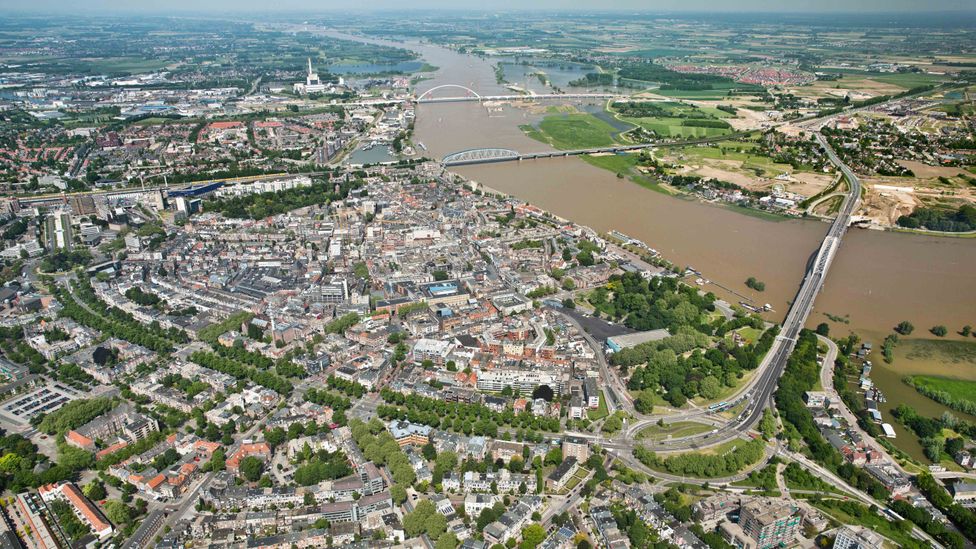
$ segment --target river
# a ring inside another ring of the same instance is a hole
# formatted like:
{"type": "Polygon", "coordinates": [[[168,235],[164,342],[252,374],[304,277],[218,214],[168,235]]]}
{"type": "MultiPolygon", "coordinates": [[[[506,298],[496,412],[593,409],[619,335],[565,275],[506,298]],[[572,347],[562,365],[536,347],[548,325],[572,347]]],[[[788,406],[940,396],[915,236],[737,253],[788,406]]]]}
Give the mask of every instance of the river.
{"type": "MultiPolygon", "coordinates": [[[[816,250],[829,225],[812,219],[771,221],[726,208],[648,190],[575,157],[463,167],[457,172],[486,186],[510,194],[566,218],[601,231],[615,229],[645,242],[677,265],[698,268],[706,278],[774,307],[769,319],[781,321],[801,281],[807,261],[816,250]],[[757,294],[743,284],[751,275],[766,283],[766,291],[757,294]]],[[[940,324],[948,326],[951,338],[959,339],[955,332],[964,324],[976,324],[976,240],[853,229],[845,237],[808,323],[809,328],[828,321],[832,335],[841,336],[854,330],[880,348],[881,339],[901,320],[910,320],[917,327],[915,336],[926,336],[928,328],[940,324]],[[829,321],[828,314],[846,321],[829,321]]],[[[414,139],[424,142],[433,158],[468,148],[503,147],[526,152],[545,150],[548,146],[525,136],[518,126],[537,121],[539,115],[514,107],[492,108],[474,102],[418,105],[414,139]]],[[[427,62],[440,68],[431,79],[418,83],[417,95],[442,84],[464,85],[483,95],[506,91],[496,82],[492,62],[428,44],[409,43],[408,47],[419,52],[427,62]]],[[[910,362],[875,380],[885,393],[904,395],[906,387],[900,384],[900,376],[913,370],[910,362]]],[[[964,362],[942,373],[976,378],[976,363],[964,362]]],[[[735,297],[711,285],[706,288],[736,302],[735,297]]],[[[935,404],[924,411],[937,415],[943,408],[935,404]]],[[[447,95],[464,95],[462,90],[444,89],[447,95]]],[[[403,47],[403,43],[373,41],[403,47]]],[[[898,361],[911,361],[909,357],[899,356],[898,361]]]]}

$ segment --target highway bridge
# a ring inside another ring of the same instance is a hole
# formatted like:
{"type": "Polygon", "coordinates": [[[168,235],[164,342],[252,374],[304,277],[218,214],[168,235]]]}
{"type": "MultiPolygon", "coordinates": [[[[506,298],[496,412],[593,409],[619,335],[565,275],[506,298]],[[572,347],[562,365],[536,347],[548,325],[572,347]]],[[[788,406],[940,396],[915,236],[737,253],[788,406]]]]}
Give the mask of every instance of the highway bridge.
{"type": "MultiPolygon", "coordinates": [[[[846,196],[838,214],[826,234],[818,250],[809,263],[800,288],[785,319],[781,330],[759,368],[761,373],[746,392],[737,400],[746,399],[749,404],[740,415],[722,426],[708,433],[645,445],[650,449],[657,451],[674,451],[694,449],[713,445],[746,435],[761,420],[764,409],[771,404],[771,399],[795,345],[798,336],[812,310],[816,296],[822,288],[828,271],[833,259],[860,201],[861,190],[860,181],[849,167],[844,164],[821,135],[816,133],[816,138],[832,163],[839,168],[849,182],[850,191],[846,196]]],[[[618,441],[608,446],[634,447],[633,441],[642,424],[647,424],[651,420],[643,420],[626,431],[630,440],[618,441]]]]}
{"type": "Polygon", "coordinates": [[[593,154],[629,152],[663,146],[681,146],[724,141],[749,134],[747,132],[739,132],[722,136],[676,141],[648,142],[644,143],[615,145],[611,146],[568,150],[556,150],[528,153],[520,153],[512,149],[504,148],[485,148],[469,149],[449,154],[444,157],[441,162],[445,167],[505,162],[551,158],[562,158],[593,154]]]}

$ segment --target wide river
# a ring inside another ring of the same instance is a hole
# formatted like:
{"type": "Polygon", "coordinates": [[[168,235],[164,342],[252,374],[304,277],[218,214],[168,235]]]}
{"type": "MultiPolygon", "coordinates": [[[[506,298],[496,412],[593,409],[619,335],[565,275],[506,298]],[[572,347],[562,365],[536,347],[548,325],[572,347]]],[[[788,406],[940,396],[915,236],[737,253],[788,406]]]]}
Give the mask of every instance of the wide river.
{"type": "MultiPolygon", "coordinates": [[[[458,173],[491,188],[521,198],[555,214],[604,232],[613,229],[640,239],[680,266],[694,266],[706,278],[775,308],[771,320],[782,320],[803,276],[805,265],[827,230],[828,224],[811,220],[771,221],[722,207],[651,191],[574,157],[458,168],[458,173]],[[767,284],[763,293],[750,291],[743,282],[751,275],[767,284]]],[[[834,336],[854,331],[877,344],[900,320],[910,320],[916,327],[915,335],[927,336],[927,328],[941,324],[948,326],[952,339],[964,324],[976,324],[976,240],[853,229],[844,239],[807,326],[829,322],[834,336]],[[830,322],[826,314],[847,318],[847,322],[830,322]]],[[[525,152],[544,150],[549,146],[526,137],[518,126],[539,120],[539,115],[515,107],[487,108],[478,103],[421,104],[417,110],[415,140],[426,144],[429,156],[436,157],[468,148],[503,147],[525,152]]],[[[409,43],[407,47],[418,52],[439,71],[417,85],[417,94],[441,85],[463,85],[483,95],[507,93],[503,85],[497,85],[491,61],[426,44],[409,43]]],[[[885,391],[936,413],[932,405],[899,382],[901,375],[887,375],[877,381],[885,391]]],[[[965,362],[943,375],[976,378],[976,365],[965,362]]],[[[448,96],[465,95],[464,89],[448,88],[434,92],[448,96]]],[[[707,288],[734,301],[738,298],[710,284],[707,288]]],[[[897,370],[910,371],[911,367],[902,363],[897,370]]],[[[402,47],[402,43],[380,42],[402,47]]]]}

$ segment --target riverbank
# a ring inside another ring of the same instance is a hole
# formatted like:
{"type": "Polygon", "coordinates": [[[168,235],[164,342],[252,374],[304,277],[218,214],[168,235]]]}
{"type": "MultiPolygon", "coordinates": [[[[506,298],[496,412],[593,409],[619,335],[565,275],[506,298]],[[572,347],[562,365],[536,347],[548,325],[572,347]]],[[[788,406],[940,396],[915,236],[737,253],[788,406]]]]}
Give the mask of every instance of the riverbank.
{"type": "MultiPolygon", "coordinates": [[[[929,463],[917,436],[895,419],[892,412],[900,403],[914,408],[922,417],[939,418],[947,412],[967,421],[976,422],[976,416],[955,410],[920,393],[905,381],[906,376],[921,376],[937,378],[951,377],[962,382],[976,382],[976,337],[968,340],[941,340],[922,338],[902,338],[894,348],[892,364],[884,362],[879,351],[872,359],[871,379],[887,400],[879,406],[886,422],[892,425],[896,433],[896,438],[889,441],[897,448],[921,463],[929,463]]],[[[880,349],[880,343],[883,339],[880,334],[865,332],[863,336],[864,341],[873,343],[876,349],[880,349]]]]}

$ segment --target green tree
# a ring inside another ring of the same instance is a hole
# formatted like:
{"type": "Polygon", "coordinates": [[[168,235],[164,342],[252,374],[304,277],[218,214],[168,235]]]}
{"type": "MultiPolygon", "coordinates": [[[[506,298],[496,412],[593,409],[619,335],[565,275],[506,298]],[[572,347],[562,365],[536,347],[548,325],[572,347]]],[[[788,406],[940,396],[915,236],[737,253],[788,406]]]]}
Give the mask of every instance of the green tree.
{"type": "Polygon", "coordinates": [[[247,456],[240,461],[239,470],[242,477],[249,481],[254,482],[258,481],[260,478],[264,468],[264,462],[255,456],[247,456]]]}
{"type": "Polygon", "coordinates": [[[103,483],[98,480],[92,480],[91,482],[84,486],[83,491],[88,498],[95,501],[99,501],[105,499],[107,496],[106,490],[103,483]]]}
{"type": "Polygon", "coordinates": [[[520,546],[521,549],[533,549],[544,541],[546,534],[545,529],[539,523],[533,523],[523,528],[521,533],[522,539],[520,546]]]}
{"type": "Polygon", "coordinates": [[[945,337],[948,333],[948,329],[943,325],[938,325],[931,328],[930,332],[938,337],[945,337]]]}
{"type": "Polygon", "coordinates": [[[714,399],[720,394],[721,388],[721,384],[718,379],[713,376],[707,376],[702,379],[699,385],[699,394],[706,399],[714,399]]]}
{"type": "Polygon", "coordinates": [[[458,544],[458,540],[456,536],[453,532],[446,532],[437,538],[435,545],[435,549],[456,549],[458,544]]]}
{"type": "Polygon", "coordinates": [[[911,322],[907,321],[902,321],[895,327],[895,331],[902,335],[907,336],[911,334],[914,330],[914,326],[911,322]]]}
{"type": "Polygon", "coordinates": [[[407,494],[406,489],[402,486],[398,484],[393,484],[390,490],[391,497],[396,505],[401,505],[405,502],[407,498],[407,494]]]}
{"type": "Polygon", "coordinates": [[[820,323],[816,328],[816,333],[820,335],[825,337],[829,336],[829,325],[826,323],[820,323]]]}

